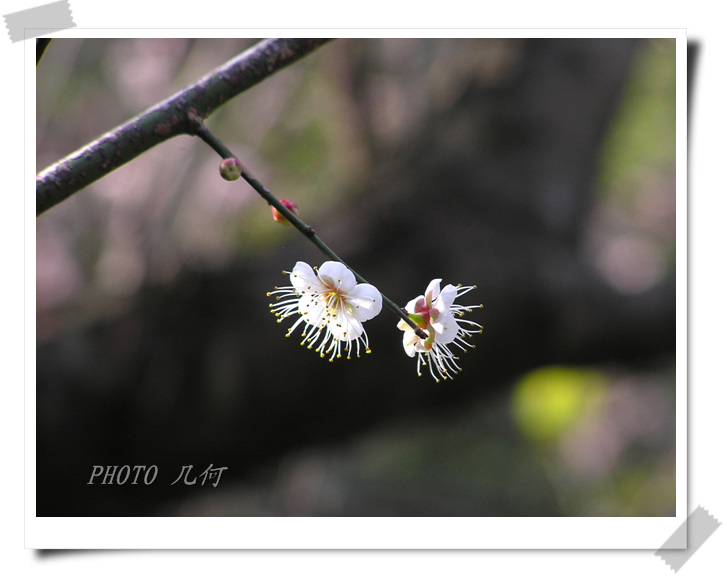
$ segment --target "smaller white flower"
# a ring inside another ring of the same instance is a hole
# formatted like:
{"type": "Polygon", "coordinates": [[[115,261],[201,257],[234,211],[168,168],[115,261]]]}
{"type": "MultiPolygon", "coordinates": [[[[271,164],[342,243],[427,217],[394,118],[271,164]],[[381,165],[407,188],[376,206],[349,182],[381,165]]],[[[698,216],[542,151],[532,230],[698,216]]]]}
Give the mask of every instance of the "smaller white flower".
{"type": "Polygon", "coordinates": [[[457,298],[476,288],[476,286],[447,285],[440,291],[440,279],[434,279],[429,284],[424,295],[410,301],[405,308],[408,316],[422,330],[428,335],[426,339],[420,338],[410,326],[401,319],[396,327],[404,331],[403,344],[408,356],[417,358],[417,374],[421,376],[421,365],[428,365],[432,377],[436,380],[451,378],[461,370],[457,363],[458,359],[449,347],[453,345],[465,352],[467,347],[475,347],[466,341],[470,335],[482,332],[482,326],[472,321],[462,319],[463,314],[471,312],[473,308],[481,308],[482,304],[466,306],[453,304],[457,298]]]}
{"type": "Polygon", "coordinates": [[[316,271],[306,263],[298,261],[290,274],[291,286],[276,288],[267,296],[275,295],[276,303],[270,305],[271,311],[280,322],[292,315],[301,314],[288,331],[286,338],[300,325],[304,323],[301,345],[306,345],[310,349],[317,345],[315,350],[323,357],[330,353],[330,361],[341,356],[342,349],[350,359],[354,344],[359,357],[362,345],[365,353],[370,353],[367,335],[362,323],[380,314],[383,300],[380,293],[374,286],[364,283],[357,284],[354,274],[340,262],[326,261],[316,271]]]}

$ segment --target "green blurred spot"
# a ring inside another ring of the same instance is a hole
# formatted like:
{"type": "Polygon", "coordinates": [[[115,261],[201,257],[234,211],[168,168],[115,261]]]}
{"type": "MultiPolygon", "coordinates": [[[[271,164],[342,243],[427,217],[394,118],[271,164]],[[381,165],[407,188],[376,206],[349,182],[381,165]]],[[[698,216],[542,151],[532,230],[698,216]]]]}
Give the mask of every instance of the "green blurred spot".
{"type": "Polygon", "coordinates": [[[532,372],[523,377],[515,386],[512,401],[512,410],[516,423],[527,437],[539,443],[547,443],[555,441],[585,416],[602,393],[604,380],[603,376],[597,372],[565,367],[545,367],[532,372]]]}
{"type": "Polygon", "coordinates": [[[600,178],[602,193],[617,197],[626,202],[632,201],[641,195],[655,173],[663,171],[669,175],[673,175],[676,158],[676,70],[676,43],[662,39],[652,39],[643,44],[634,61],[632,78],[625,93],[623,103],[611,126],[603,148],[600,178]]]}
{"type": "Polygon", "coordinates": [[[267,136],[263,146],[263,152],[267,158],[274,162],[278,170],[282,170],[297,174],[314,173],[323,169],[330,152],[329,146],[328,131],[323,121],[317,118],[312,118],[300,126],[286,131],[280,130],[272,132],[267,136]]]}

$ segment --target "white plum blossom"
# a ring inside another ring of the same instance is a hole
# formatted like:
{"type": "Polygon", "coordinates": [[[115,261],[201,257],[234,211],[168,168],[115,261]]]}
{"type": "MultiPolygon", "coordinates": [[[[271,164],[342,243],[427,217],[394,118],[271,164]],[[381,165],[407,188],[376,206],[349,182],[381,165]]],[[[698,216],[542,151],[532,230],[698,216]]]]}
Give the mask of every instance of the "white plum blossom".
{"type": "Polygon", "coordinates": [[[467,306],[453,304],[457,298],[476,288],[476,286],[447,285],[440,291],[440,279],[434,279],[428,285],[425,294],[410,301],[405,308],[408,316],[422,330],[428,335],[426,339],[419,337],[411,326],[403,320],[399,321],[397,328],[404,331],[403,344],[407,355],[417,358],[417,374],[421,376],[420,366],[428,364],[431,375],[435,380],[451,378],[461,370],[457,363],[457,358],[450,348],[456,346],[465,353],[467,347],[475,347],[466,341],[470,335],[482,332],[482,325],[468,320],[461,319],[464,314],[471,312],[473,308],[481,308],[482,304],[467,306]]]}
{"type": "Polygon", "coordinates": [[[291,286],[275,288],[268,296],[275,295],[276,303],[270,304],[271,312],[281,321],[295,314],[301,314],[285,335],[289,337],[298,326],[303,325],[301,344],[313,349],[323,357],[330,353],[330,361],[341,356],[343,350],[350,359],[354,346],[358,357],[362,347],[366,353],[370,353],[367,335],[363,327],[363,323],[379,314],[382,308],[382,296],[374,286],[366,283],[357,283],[354,274],[342,263],[328,260],[316,270],[306,263],[298,261],[290,274],[291,286]]]}

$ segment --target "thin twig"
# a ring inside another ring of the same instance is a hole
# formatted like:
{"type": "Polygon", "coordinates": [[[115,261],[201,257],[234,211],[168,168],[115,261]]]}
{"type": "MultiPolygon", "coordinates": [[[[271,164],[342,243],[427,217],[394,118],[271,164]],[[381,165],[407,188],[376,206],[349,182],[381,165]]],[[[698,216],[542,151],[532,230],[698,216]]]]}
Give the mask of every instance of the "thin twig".
{"type": "MultiPolygon", "coordinates": [[[[241,177],[252,186],[259,195],[287,219],[297,229],[317,247],[326,256],[345,265],[354,275],[359,283],[368,283],[365,279],[349,266],[326,244],[319,238],[314,229],[303,221],[283,204],[259,181],[244,166],[229,148],[210,132],[208,128],[199,120],[195,133],[224,159],[229,159],[233,158],[238,160],[241,177]]],[[[384,304],[393,312],[410,326],[421,339],[427,340],[427,334],[417,326],[415,322],[407,316],[404,310],[383,294],[381,294],[384,304]]]]}
{"type": "Polygon", "coordinates": [[[36,217],[102,177],[160,143],[182,134],[193,134],[196,118],[206,119],[218,107],[286,66],[295,62],[330,40],[328,39],[270,39],[260,43],[216,69],[200,80],[80,149],[41,172],[36,178],[36,217]]]}

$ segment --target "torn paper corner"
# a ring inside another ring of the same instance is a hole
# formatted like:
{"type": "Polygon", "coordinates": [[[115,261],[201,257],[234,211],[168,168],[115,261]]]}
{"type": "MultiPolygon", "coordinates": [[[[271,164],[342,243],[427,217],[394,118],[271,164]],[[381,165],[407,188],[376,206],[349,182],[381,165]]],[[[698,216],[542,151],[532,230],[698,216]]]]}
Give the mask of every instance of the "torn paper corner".
{"type": "Polygon", "coordinates": [[[675,573],[685,564],[722,523],[709,513],[705,508],[698,506],[667,540],[655,554],[660,557],[675,573]]]}
{"type": "Polygon", "coordinates": [[[62,0],[40,6],[9,14],[4,15],[6,25],[11,41],[16,42],[70,28],[76,26],[73,20],[70,6],[68,0],[62,0]]]}

